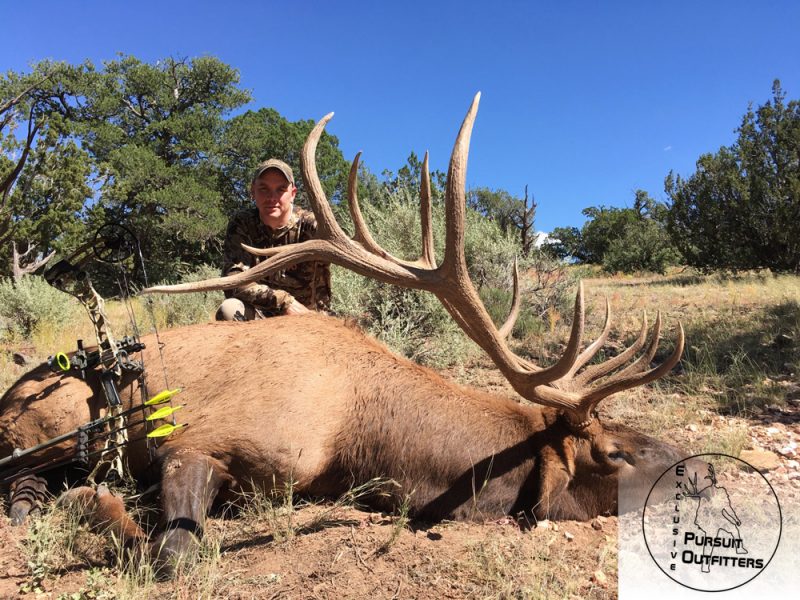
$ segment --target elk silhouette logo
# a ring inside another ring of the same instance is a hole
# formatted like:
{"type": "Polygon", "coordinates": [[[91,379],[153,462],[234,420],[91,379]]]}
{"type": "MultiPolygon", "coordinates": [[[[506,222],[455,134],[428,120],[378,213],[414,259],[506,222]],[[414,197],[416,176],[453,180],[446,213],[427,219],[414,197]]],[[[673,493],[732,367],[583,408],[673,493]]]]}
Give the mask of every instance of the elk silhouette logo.
{"type": "Polygon", "coordinates": [[[675,582],[695,590],[714,592],[730,590],[745,584],[763,572],[776,552],[782,529],[782,516],[778,498],[766,478],[750,465],[736,458],[721,454],[705,454],[693,457],[706,463],[706,472],[686,469],[686,459],[668,469],[653,486],[642,512],[642,531],[647,549],[658,567],[675,582]]]}

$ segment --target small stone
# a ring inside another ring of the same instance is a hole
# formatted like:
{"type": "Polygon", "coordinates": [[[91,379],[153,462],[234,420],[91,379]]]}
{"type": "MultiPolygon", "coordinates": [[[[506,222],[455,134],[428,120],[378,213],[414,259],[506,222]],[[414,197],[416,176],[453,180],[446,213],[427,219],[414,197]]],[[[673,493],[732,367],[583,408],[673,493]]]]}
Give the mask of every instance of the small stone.
{"type": "Polygon", "coordinates": [[[592,577],[593,581],[602,587],[605,587],[607,584],[607,576],[599,569],[594,572],[592,577]]]}
{"type": "Polygon", "coordinates": [[[763,473],[777,468],[780,464],[779,457],[773,452],[766,450],[743,450],[738,458],[747,463],[755,469],[763,473]]]}
{"type": "Polygon", "coordinates": [[[777,347],[782,348],[792,346],[794,341],[792,337],[786,334],[778,334],[773,340],[773,345],[777,347]]]}
{"type": "Polygon", "coordinates": [[[787,461],[787,467],[791,469],[797,470],[800,469],[800,463],[796,460],[791,460],[787,461]]]}
{"type": "Polygon", "coordinates": [[[603,526],[603,524],[598,520],[600,519],[594,518],[591,523],[591,527],[596,530],[602,530],[603,526]]]}
{"type": "Polygon", "coordinates": [[[570,542],[574,540],[574,536],[572,533],[568,532],[564,532],[564,536],[568,542],[570,542]]]}
{"type": "Polygon", "coordinates": [[[13,361],[16,365],[21,366],[25,366],[29,364],[31,360],[28,356],[20,352],[14,352],[12,356],[13,361]]]}
{"type": "Polygon", "coordinates": [[[698,425],[697,425],[693,423],[691,424],[689,424],[686,426],[686,430],[693,432],[697,432],[699,429],[698,425]]]}
{"type": "Polygon", "coordinates": [[[552,526],[550,521],[545,519],[546,520],[541,520],[537,521],[536,526],[537,529],[541,528],[542,529],[548,529],[552,526]]]}

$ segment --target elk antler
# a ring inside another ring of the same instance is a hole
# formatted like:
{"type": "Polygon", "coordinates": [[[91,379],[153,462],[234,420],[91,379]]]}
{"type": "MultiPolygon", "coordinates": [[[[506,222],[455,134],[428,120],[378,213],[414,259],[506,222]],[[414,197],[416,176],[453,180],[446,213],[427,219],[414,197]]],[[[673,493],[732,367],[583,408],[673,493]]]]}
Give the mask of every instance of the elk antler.
{"type": "Polygon", "coordinates": [[[310,204],[317,219],[317,238],[302,243],[263,250],[246,247],[251,252],[269,257],[265,261],[246,271],[226,277],[193,283],[147,288],[144,292],[176,293],[236,288],[258,280],[271,273],[309,260],[331,262],[365,276],[396,285],[429,291],[435,295],[467,335],[487,353],[517,392],[529,401],[565,410],[574,426],[585,426],[596,405],[611,394],[647,383],[666,375],[679,360],[683,349],[684,337],[680,323],[674,351],[660,366],[647,370],[658,345],[661,320],[658,316],[645,355],[628,367],[612,375],[646,344],[646,317],[639,338],[632,346],[616,357],[578,372],[602,347],[610,330],[610,309],[607,304],[605,327],[598,338],[580,354],[584,324],[583,284],[578,285],[570,337],[563,355],[553,366],[542,368],[514,354],[505,341],[519,311],[519,290],[516,263],[514,269],[514,302],[508,321],[499,329],[494,325],[469,278],[464,252],[466,171],[469,143],[480,97],[477,93],[458,133],[450,161],[445,192],[446,220],[446,237],[444,258],[438,267],[435,263],[430,222],[430,188],[426,153],[421,187],[422,207],[422,255],[417,261],[409,262],[390,255],[373,240],[361,216],[356,191],[359,153],[351,169],[348,194],[355,230],[353,239],[347,236],[336,221],[318,178],[315,160],[316,146],[333,112],[322,118],[308,136],[301,155],[301,169],[310,204]]]}

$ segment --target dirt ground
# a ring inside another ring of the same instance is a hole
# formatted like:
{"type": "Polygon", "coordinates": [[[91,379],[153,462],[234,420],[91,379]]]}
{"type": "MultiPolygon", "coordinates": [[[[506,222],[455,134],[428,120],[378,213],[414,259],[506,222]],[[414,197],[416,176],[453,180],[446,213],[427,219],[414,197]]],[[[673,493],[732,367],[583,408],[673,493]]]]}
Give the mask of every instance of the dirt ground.
{"type": "MultiPolygon", "coordinates": [[[[293,516],[299,528],[293,537],[277,542],[270,530],[221,519],[211,519],[208,536],[221,541],[218,563],[172,582],[160,583],[150,590],[151,597],[197,598],[206,597],[238,599],[261,598],[505,598],[530,597],[615,598],[616,580],[615,569],[616,519],[610,518],[587,523],[570,522],[548,523],[525,533],[512,522],[470,523],[442,523],[423,528],[407,527],[397,531],[394,518],[349,508],[338,509],[336,517],[309,531],[304,530],[303,522],[316,521],[322,506],[299,508],[293,516]]],[[[113,569],[97,569],[101,563],[94,564],[68,564],[45,580],[42,592],[29,596],[46,598],[112,598],[113,569]]],[[[0,598],[19,598],[32,577],[19,548],[25,531],[10,527],[5,518],[0,526],[0,543],[4,549],[0,561],[0,598]]]]}

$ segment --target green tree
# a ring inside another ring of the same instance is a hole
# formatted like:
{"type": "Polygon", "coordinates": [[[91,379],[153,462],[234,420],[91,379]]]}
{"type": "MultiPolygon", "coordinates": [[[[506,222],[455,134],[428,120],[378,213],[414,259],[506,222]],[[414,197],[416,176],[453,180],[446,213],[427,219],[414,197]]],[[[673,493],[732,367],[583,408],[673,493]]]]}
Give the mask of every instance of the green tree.
{"type": "Polygon", "coordinates": [[[667,266],[678,263],[679,255],[672,245],[665,227],[666,207],[653,199],[644,190],[636,190],[633,208],[621,208],[600,206],[586,208],[582,212],[589,219],[580,230],[576,228],[556,228],[550,236],[555,240],[547,245],[548,252],[562,258],[571,257],[582,263],[602,264],[605,269],[612,272],[621,271],[625,272],[646,271],[664,273],[667,266]]]}
{"type": "Polygon", "coordinates": [[[590,262],[584,246],[581,229],[574,227],[555,227],[548,237],[548,241],[543,246],[543,251],[547,254],[560,259],[566,259],[571,258],[581,263],[585,263],[590,262]]]}
{"type": "Polygon", "coordinates": [[[770,268],[775,271],[797,272],[800,268],[800,102],[796,100],[786,102],[780,81],[773,82],[772,99],[756,109],[749,107],[737,131],[738,139],[731,147],[723,147],[715,154],[705,154],[698,159],[696,172],[685,180],[671,172],[666,179],[665,188],[671,202],[667,219],[671,237],[689,264],[705,269],[734,269],[770,268]]]}
{"type": "Polygon", "coordinates": [[[495,222],[504,233],[514,233],[519,235],[523,256],[529,256],[534,240],[533,229],[536,206],[535,200],[531,198],[529,203],[528,190],[526,185],[524,198],[519,198],[502,189],[496,190],[480,187],[471,189],[467,193],[467,206],[495,222]]]}
{"type": "Polygon", "coordinates": [[[91,182],[92,160],[88,152],[81,146],[78,135],[81,122],[87,118],[84,104],[85,90],[94,71],[89,64],[75,66],[44,61],[36,64],[28,74],[9,72],[0,77],[0,274],[9,274],[17,264],[11,264],[12,247],[36,249],[40,256],[62,248],[81,231],[85,204],[92,196],[91,182]]]}
{"type": "Polygon", "coordinates": [[[96,211],[95,218],[124,222],[138,234],[154,278],[161,279],[203,262],[213,262],[219,254],[219,244],[227,219],[219,187],[221,168],[213,159],[226,114],[250,100],[249,94],[237,88],[239,76],[237,71],[213,57],[179,60],[171,58],[150,65],[130,56],[123,56],[117,60],[109,62],[95,80],[86,107],[92,118],[83,131],[84,145],[95,159],[101,179],[100,192],[101,210],[96,211]]]}
{"type": "Polygon", "coordinates": [[[520,214],[526,209],[523,201],[504,190],[492,190],[488,188],[479,187],[471,189],[467,192],[467,206],[495,222],[502,231],[506,233],[516,228],[520,214]]]}
{"type": "MultiPolygon", "coordinates": [[[[382,198],[385,202],[390,198],[395,198],[399,195],[403,195],[418,198],[422,173],[423,161],[412,151],[407,159],[406,163],[395,172],[386,168],[382,173],[381,191],[377,194],[372,193],[377,198],[382,198]]],[[[429,172],[431,187],[431,199],[434,204],[443,201],[446,182],[446,174],[438,170],[429,172]]],[[[365,172],[361,177],[361,184],[370,189],[375,186],[370,186],[370,179],[375,177],[365,172]]],[[[377,180],[373,179],[372,184],[377,180]]]]}

